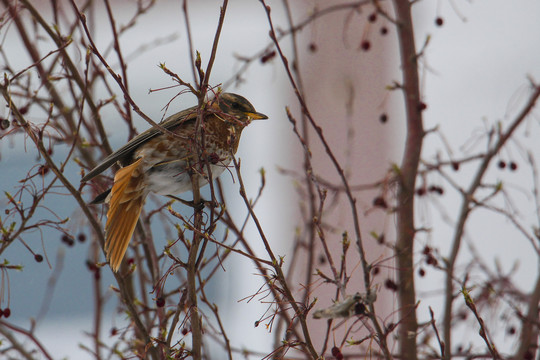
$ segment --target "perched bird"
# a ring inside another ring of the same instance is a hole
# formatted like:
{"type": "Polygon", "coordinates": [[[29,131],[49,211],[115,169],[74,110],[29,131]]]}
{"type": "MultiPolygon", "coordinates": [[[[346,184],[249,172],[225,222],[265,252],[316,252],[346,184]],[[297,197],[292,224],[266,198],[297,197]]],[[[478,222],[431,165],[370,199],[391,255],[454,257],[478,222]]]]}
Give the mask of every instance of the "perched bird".
{"type": "Polygon", "coordinates": [[[151,192],[163,195],[179,194],[192,190],[191,176],[197,174],[199,187],[208,183],[210,177],[214,178],[220,175],[230,163],[239,143],[241,132],[253,119],[268,119],[266,115],[256,112],[252,104],[242,96],[230,93],[222,93],[205,103],[200,127],[205,138],[197,139],[198,132],[196,128],[198,106],[181,111],[163,120],[159,125],[177,135],[166,134],[155,128],[151,128],[135,137],[122,147],[108,156],[97,166],[82,178],[81,182],[87,182],[117,162],[122,166],[115,174],[112,188],[97,196],[92,203],[109,202],[109,207],[105,229],[106,233],[105,253],[111,267],[114,271],[118,270],[130,241],[147,195],[151,192]]]}

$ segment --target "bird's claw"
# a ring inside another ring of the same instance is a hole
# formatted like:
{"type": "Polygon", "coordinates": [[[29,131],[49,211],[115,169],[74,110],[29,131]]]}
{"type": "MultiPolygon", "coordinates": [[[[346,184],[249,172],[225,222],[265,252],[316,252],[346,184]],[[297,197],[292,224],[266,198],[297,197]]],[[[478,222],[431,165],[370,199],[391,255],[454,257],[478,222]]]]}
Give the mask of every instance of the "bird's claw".
{"type": "Polygon", "coordinates": [[[211,201],[209,201],[202,199],[198,202],[190,201],[185,200],[172,195],[167,196],[182,203],[183,204],[193,208],[198,211],[202,211],[205,207],[214,208],[218,208],[220,204],[216,201],[209,200],[211,201]]]}

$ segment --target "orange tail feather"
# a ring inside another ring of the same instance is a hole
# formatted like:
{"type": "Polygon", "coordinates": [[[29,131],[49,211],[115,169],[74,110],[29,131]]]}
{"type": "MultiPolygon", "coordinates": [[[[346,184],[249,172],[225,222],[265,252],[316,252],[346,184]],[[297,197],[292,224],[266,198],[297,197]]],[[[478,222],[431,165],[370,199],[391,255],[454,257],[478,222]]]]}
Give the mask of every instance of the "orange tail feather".
{"type": "Polygon", "coordinates": [[[143,175],[139,168],[142,158],[131,164],[122,168],[115,174],[114,183],[110,194],[109,209],[107,214],[105,252],[111,268],[116,272],[119,268],[132,236],[143,206],[147,193],[143,180],[143,175]]]}

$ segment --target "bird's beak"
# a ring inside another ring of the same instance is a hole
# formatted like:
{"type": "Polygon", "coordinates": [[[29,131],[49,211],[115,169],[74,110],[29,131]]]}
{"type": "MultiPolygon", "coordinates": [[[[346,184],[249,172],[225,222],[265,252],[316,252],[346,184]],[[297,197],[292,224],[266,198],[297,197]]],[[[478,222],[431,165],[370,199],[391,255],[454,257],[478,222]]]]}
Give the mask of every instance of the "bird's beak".
{"type": "Polygon", "coordinates": [[[264,114],[256,112],[249,112],[245,114],[249,117],[249,118],[253,120],[257,120],[268,119],[268,116],[264,114]]]}

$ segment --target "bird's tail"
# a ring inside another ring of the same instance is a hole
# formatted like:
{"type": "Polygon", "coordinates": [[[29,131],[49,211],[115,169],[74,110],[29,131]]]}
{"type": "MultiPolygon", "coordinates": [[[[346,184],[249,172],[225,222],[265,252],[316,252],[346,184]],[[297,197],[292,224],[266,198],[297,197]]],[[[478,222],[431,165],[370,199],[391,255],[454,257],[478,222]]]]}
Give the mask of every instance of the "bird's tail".
{"type": "Polygon", "coordinates": [[[107,214],[105,252],[106,256],[111,268],[116,272],[119,268],[130,241],[139,217],[146,197],[148,193],[144,183],[144,175],[140,168],[142,157],[133,163],[120,169],[115,176],[109,199],[109,209],[107,214]]]}

